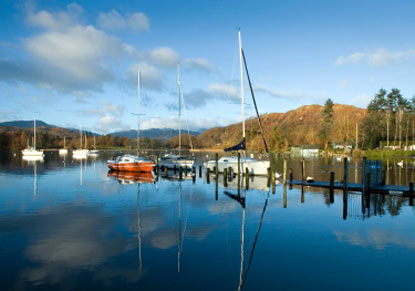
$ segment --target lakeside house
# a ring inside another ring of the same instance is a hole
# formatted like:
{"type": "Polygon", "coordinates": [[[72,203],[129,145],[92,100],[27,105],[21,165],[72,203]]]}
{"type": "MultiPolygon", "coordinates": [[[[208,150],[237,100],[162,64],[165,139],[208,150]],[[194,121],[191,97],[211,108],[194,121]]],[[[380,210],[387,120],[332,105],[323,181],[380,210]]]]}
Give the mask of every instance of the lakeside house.
{"type": "Polygon", "coordinates": [[[297,156],[301,156],[305,157],[310,156],[314,156],[319,154],[320,146],[318,145],[304,145],[302,146],[295,146],[291,147],[290,152],[292,155],[297,156]]]}

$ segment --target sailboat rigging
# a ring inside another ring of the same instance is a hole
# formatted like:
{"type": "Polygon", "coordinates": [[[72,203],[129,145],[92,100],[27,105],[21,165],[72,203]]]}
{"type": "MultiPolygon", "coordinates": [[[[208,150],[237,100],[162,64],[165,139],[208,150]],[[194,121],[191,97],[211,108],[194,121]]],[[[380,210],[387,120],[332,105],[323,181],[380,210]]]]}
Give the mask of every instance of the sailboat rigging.
{"type": "Polygon", "coordinates": [[[177,63],[177,74],[178,96],[178,107],[179,129],[179,137],[178,135],[179,142],[178,155],[171,154],[167,154],[160,158],[159,165],[162,167],[168,168],[183,167],[187,167],[191,168],[194,164],[194,160],[185,157],[181,155],[181,131],[182,99],[182,91],[180,75],[180,67],[177,63]]]}
{"type": "Polygon", "coordinates": [[[80,128],[80,148],[76,150],[73,151],[73,156],[77,158],[87,158],[85,157],[89,154],[89,150],[86,148],[84,150],[83,145],[83,140],[82,129],[82,125],[80,128]]]}
{"type": "MultiPolygon", "coordinates": [[[[238,29],[239,50],[240,72],[240,88],[241,100],[242,122],[242,140],[238,144],[224,149],[225,152],[232,151],[237,151],[241,150],[244,154],[240,159],[240,165],[242,169],[242,173],[245,174],[244,169],[248,168],[249,175],[267,175],[270,165],[270,161],[260,161],[253,158],[246,157],[246,145],[245,122],[245,101],[244,88],[243,73],[244,67],[247,74],[252,96],[255,106],[258,115],[258,113],[251,83],[248,73],[247,68],[246,62],[242,48],[241,33],[238,29]]],[[[237,156],[228,156],[218,159],[218,172],[223,172],[224,169],[231,168],[233,172],[238,172],[239,165],[237,156]]],[[[205,163],[205,167],[213,170],[216,165],[216,160],[212,160],[205,163]]],[[[263,134],[264,145],[268,153],[268,148],[265,140],[265,136],[263,134]]],[[[261,129],[262,129],[261,121],[259,121],[261,129]]]]}
{"type": "MultiPolygon", "coordinates": [[[[156,164],[152,161],[146,160],[145,158],[138,156],[139,148],[139,140],[140,120],[139,115],[140,117],[140,112],[138,112],[137,131],[137,155],[132,155],[128,154],[120,156],[112,160],[107,160],[107,166],[112,170],[118,171],[133,172],[151,172],[156,164]]],[[[140,104],[140,93],[141,73],[139,69],[138,71],[137,79],[138,85],[137,84],[138,92],[138,104],[140,104]]],[[[138,110],[140,110],[140,105],[138,105],[138,110]]]]}

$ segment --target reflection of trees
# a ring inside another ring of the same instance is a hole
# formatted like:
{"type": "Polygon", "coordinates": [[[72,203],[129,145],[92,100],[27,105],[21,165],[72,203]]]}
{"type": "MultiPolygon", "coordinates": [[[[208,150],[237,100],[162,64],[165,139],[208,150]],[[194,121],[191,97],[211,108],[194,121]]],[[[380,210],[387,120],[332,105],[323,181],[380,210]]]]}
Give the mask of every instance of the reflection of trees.
{"type": "Polygon", "coordinates": [[[383,206],[391,216],[397,216],[401,213],[401,209],[402,207],[405,203],[407,199],[408,198],[400,197],[396,197],[386,196],[385,198],[385,202],[383,206]]]}

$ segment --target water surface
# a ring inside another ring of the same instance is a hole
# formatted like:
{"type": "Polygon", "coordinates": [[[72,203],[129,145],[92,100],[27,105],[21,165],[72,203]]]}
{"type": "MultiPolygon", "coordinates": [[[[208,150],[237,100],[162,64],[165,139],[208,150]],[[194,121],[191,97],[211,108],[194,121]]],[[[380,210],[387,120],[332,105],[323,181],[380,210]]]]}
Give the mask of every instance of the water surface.
{"type": "MultiPolygon", "coordinates": [[[[243,184],[238,191],[237,180],[229,181],[228,187],[223,187],[223,179],[219,176],[218,187],[212,178],[208,184],[205,178],[177,180],[160,177],[149,181],[148,177],[119,177],[109,175],[105,162],[113,153],[103,153],[99,157],[77,160],[49,152],[43,162],[25,161],[18,155],[2,153],[0,159],[0,261],[2,290],[80,290],[133,289],[150,290],[277,290],[408,290],[414,288],[412,278],[415,255],[415,236],[414,209],[405,198],[372,195],[370,204],[367,208],[358,193],[348,193],[345,200],[343,192],[336,192],[332,199],[326,189],[294,187],[285,191],[278,184],[274,195],[266,185],[266,179],[251,179],[248,191],[243,184]]],[[[307,173],[323,180],[332,169],[336,172],[336,179],[342,176],[342,161],[316,158],[307,160],[307,173]]],[[[410,161],[402,169],[390,161],[388,178],[390,183],[406,185],[413,177],[410,161]]],[[[289,166],[298,177],[300,159],[290,159],[289,166]]],[[[351,161],[350,176],[359,179],[358,162],[354,169],[351,161]]],[[[277,168],[281,166],[281,161],[277,161],[277,168]]]]}

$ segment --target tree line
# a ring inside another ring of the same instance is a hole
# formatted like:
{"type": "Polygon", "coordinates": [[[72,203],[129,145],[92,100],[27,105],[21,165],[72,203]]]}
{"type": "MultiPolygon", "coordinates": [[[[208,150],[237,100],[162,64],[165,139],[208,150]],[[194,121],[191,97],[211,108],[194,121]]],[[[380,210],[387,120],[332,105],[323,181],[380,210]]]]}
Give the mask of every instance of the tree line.
{"type": "Polygon", "coordinates": [[[405,98],[397,88],[393,88],[388,92],[382,88],[374,95],[367,108],[367,113],[362,125],[365,145],[369,148],[405,148],[415,143],[415,96],[409,99],[405,98]]]}

